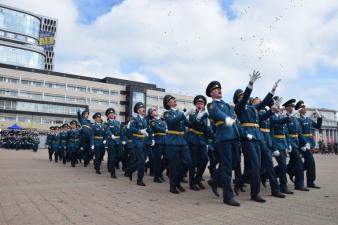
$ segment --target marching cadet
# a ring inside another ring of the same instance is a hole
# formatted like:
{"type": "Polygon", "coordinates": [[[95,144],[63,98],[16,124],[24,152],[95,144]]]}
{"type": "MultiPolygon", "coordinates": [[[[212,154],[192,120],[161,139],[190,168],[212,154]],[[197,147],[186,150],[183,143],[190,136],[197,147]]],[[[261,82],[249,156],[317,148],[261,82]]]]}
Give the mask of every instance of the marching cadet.
{"type": "Polygon", "coordinates": [[[94,123],[92,124],[93,136],[92,135],[93,140],[92,143],[94,143],[94,154],[95,158],[94,162],[94,166],[96,173],[97,174],[101,174],[100,169],[102,159],[103,151],[105,151],[104,145],[106,142],[104,139],[105,133],[104,128],[101,121],[101,113],[98,113],[98,112],[93,115],[94,123]]]}
{"type": "MultiPolygon", "coordinates": [[[[280,185],[278,182],[273,163],[272,158],[272,149],[273,145],[270,130],[270,117],[276,112],[279,107],[281,103],[281,99],[276,98],[271,100],[268,105],[270,109],[263,108],[258,112],[260,119],[259,123],[260,129],[263,135],[263,139],[260,143],[261,147],[261,171],[263,171],[263,177],[262,182],[264,186],[266,177],[269,181],[272,196],[280,198],[285,198],[286,196],[280,192],[280,185]]],[[[252,100],[252,105],[255,106],[261,103],[261,100],[257,97],[252,100]]]]}
{"type": "MultiPolygon", "coordinates": [[[[279,81],[275,83],[271,91],[267,95],[262,102],[256,105],[249,105],[247,104],[252,91],[254,82],[260,78],[260,73],[255,71],[254,71],[250,78],[249,84],[244,92],[240,89],[236,90],[234,94],[233,100],[235,104],[235,111],[238,117],[241,126],[245,132],[252,135],[252,138],[244,139],[242,140],[242,144],[243,154],[245,158],[249,160],[250,167],[247,176],[251,177],[250,178],[251,194],[251,200],[262,203],[267,202],[259,195],[260,191],[260,178],[261,162],[262,150],[262,145],[264,137],[262,133],[259,128],[259,123],[260,119],[264,116],[258,114],[258,112],[270,103],[276,89],[278,85],[279,81]]],[[[235,190],[242,186],[244,182],[245,178],[244,176],[243,179],[238,179],[235,184],[235,190]]],[[[279,197],[283,194],[276,190],[276,192],[271,195],[279,197]]],[[[280,188],[276,186],[276,188],[280,188]]]]}
{"type": "Polygon", "coordinates": [[[122,144],[124,147],[124,155],[125,159],[124,170],[125,174],[124,175],[125,177],[129,177],[129,175],[127,171],[128,166],[133,163],[130,161],[136,158],[133,155],[132,157],[133,149],[133,145],[132,134],[130,130],[130,122],[132,118],[133,117],[129,117],[128,119],[127,117],[126,123],[123,128],[122,131],[122,144]]]}
{"type": "Polygon", "coordinates": [[[133,142],[130,162],[126,171],[126,175],[132,180],[132,174],[137,170],[138,174],[137,175],[137,185],[142,186],[146,186],[143,181],[144,173],[145,157],[144,146],[144,142],[145,138],[149,135],[147,131],[147,122],[144,117],[145,117],[145,107],[143,103],[137,102],[134,107],[134,112],[138,115],[130,120],[130,131],[132,134],[132,142],[133,142]]]}
{"type": "Polygon", "coordinates": [[[186,116],[189,114],[185,114],[177,109],[177,105],[175,97],[170,95],[166,95],[163,100],[163,107],[167,110],[164,114],[164,119],[167,125],[168,130],[165,139],[167,155],[169,160],[170,182],[170,192],[174,194],[179,194],[179,192],[185,192],[185,190],[180,183],[189,169],[190,169],[192,165],[188,147],[184,136],[185,128],[187,121],[186,116]]]}
{"type": "Polygon", "coordinates": [[[115,117],[115,110],[112,108],[108,108],[105,113],[107,118],[107,120],[105,124],[104,125],[105,135],[106,145],[107,143],[108,160],[107,167],[108,165],[108,170],[111,174],[111,178],[116,178],[115,167],[117,161],[117,157],[118,157],[122,147],[121,144],[121,125],[120,121],[116,120],[115,117]]]}
{"type": "Polygon", "coordinates": [[[89,163],[92,156],[91,152],[94,150],[94,146],[92,142],[93,140],[91,137],[93,132],[91,127],[91,123],[89,119],[88,120],[89,115],[89,111],[90,110],[86,109],[81,113],[79,109],[77,112],[77,114],[78,120],[82,127],[81,132],[81,136],[80,140],[81,142],[81,146],[83,149],[83,153],[84,167],[87,167],[89,163]]]}
{"type": "Polygon", "coordinates": [[[56,126],[55,125],[54,130],[55,130],[52,142],[52,147],[53,149],[55,162],[58,162],[58,160],[61,154],[60,151],[61,153],[61,146],[60,142],[61,144],[60,131],[60,127],[56,126]]]}
{"type": "Polygon", "coordinates": [[[197,95],[194,99],[194,104],[196,108],[195,112],[189,116],[189,131],[187,135],[187,140],[190,152],[191,159],[192,161],[192,165],[189,171],[189,179],[190,189],[194,190],[205,189],[205,187],[202,183],[202,177],[208,162],[207,143],[206,137],[210,131],[208,129],[208,115],[205,108],[207,102],[206,98],[202,95],[197,95]]]}
{"type": "Polygon", "coordinates": [[[295,110],[299,110],[300,117],[298,118],[299,124],[303,134],[306,144],[306,146],[301,148],[302,150],[302,154],[304,158],[304,168],[307,172],[306,171],[307,181],[307,187],[311,188],[315,188],[319,189],[320,187],[315,184],[314,182],[316,178],[316,171],[315,162],[312,151],[314,149],[315,145],[314,138],[313,140],[312,133],[312,129],[321,129],[322,121],[322,117],[316,108],[317,122],[313,121],[311,118],[306,116],[306,107],[303,101],[301,100],[296,103],[295,110]]]}
{"type": "MultiPolygon", "coordinates": [[[[146,158],[148,158],[148,160],[145,164],[145,171],[147,174],[148,167],[150,171],[149,174],[152,178],[154,175],[154,147],[155,143],[153,131],[150,129],[148,129],[148,135],[145,139],[144,143],[144,147],[146,155],[146,158]]],[[[148,112],[146,117],[145,117],[149,128],[150,121],[148,120],[152,119],[150,117],[150,113],[152,109],[151,108],[147,110],[149,111],[148,112]]]]}
{"type": "Polygon", "coordinates": [[[148,111],[150,127],[153,132],[154,136],[154,150],[153,148],[154,156],[154,180],[152,180],[156,183],[162,183],[164,180],[162,173],[164,169],[167,165],[167,160],[165,154],[165,142],[166,130],[166,126],[164,122],[159,116],[157,110],[154,108],[150,108],[148,111]]]}
{"type": "Polygon", "coordinates": [[[233,148],[237,148],[239,141],[239,130],[238,123],[236,123],[235,115],[229,104],[225,103],[222,99],[221,84],[217,81],[213,81],[206,87],[206,95],[212,98],[212,102],[208,106],[208,110],[210,119],[212,120],[216,127],[215,129],[214,146],[218,157],[219,165],[218,169],[216,170],[212,179],[207,182],[211,186],[213,193],[217,196],[219,196],[217,189],[218,182],[222,183],[223,191],[223,203],[233,206],[240,206],[240,203],[235,200],[233,192],[231,185],[232,169],[232,156],[233,148]]]}
{"type": "Polygon", "coordinates": [[[60,161],[61,159],[63,160],[63,164],[66,164],[68,155],[67,150],[67,136],[68,124],[64,124],[61,126],[60,139],[60,161]]]}
{"type": "Polygon", "coordinates": [[[49,129],[51,130],[47,133],[46,142],[46,146],[48,150],[49,160],[52,161],[52,157],[53,153],[52,143],[54,135],[53,133],[54,131],[54,126],[51,126],[49,129]]]}
{"type": "Polygon", "coordinates": [[[71,166],[74,167],[77,162],[79,149],[80,149],[80,131],[78,128],[78,122],[74,120],[70,122],[71,130],[68,131],[67,140],[67,149],[69,153],[69,157],[71,162],[71,166]]]}
{"type": "Polygon", "coordinates": [[[297,119],[293,114],[294,104],[296,101],[295,99],[291,99],[286,102],[282,105],[285,107],[287,115],[290,117],[290,121],[287,125],[287,139],[289,146],[289,154],[290,158],[289,163],[287,166],[287,173],[295,175],[295,180],[294,182],[296,190],[304,191],[308,191],[310,190],[304,187],[304,168],[302,160],[300,156],[300,147],[306,144],[305,140],[300,129],[299,123],[297,119]]]}
{"type": "MultiPolygon", "coordinates": [[[[286,137],[287,133],[287,125],[290,121],[290,117],[284,116],[281,112],[279,108],[270,119],[270,124],[272,140],[273,144],[272,149],[272,154],[275,158],[278,164],[275,168],[276,174],[279,178],[280,187],[280,191],[285,194],[293,194],[293,191],[288,190],[287,183],[286,168],[286,164],[287,154],[290,150],[286,137]]],[[[278,99],[278,96],[275,96],[274,99],[278,99]]]]}

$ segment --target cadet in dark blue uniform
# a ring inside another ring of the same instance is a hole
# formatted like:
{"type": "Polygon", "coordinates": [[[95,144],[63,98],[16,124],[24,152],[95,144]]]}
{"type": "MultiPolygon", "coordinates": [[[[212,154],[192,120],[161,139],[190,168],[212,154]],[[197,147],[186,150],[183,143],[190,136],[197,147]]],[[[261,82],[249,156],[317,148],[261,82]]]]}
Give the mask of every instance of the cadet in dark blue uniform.
{"type": "Polygon", "coordinates": [[[47,134],[46,141],[46,146],[48,150],[49,160],[52,161],[53,150],[52,145],[53,136],[54,130],[54,126],[52,126],[51,125],[50,130],[47,134]]]}
{"type": "Polygon", "coordinates": [[[68,155],[67,150],[67,136],[68,124],[64,124],[61,126],[60,139],[60,161],[62,158],[63,164],[66,164],[68,155]]]}
{"type": "Polygon", "coordinates": [[[299,101],[298,101],[295,107],[295,110],[299,110],[300,116],[298,119],[300,127],[301,130],[306,143],[304,147],[302,147],[302,154],[304,158],[304,168],[307,172],[306,171],[307,181],[307,187],[311,188],[315,188],[319,189],[320,187],[315,184],[314,182],[316,178],[316,171],[315,162],[312,151],[314,149],[315,145],[314,138],[313,140],[312,133],[313,129],[321,129],[322,122],[322,118],[318,110],[316,110],[317,118],[317,122],[314,121],[310,118],[306,116],[306,107],[303,101],[301,100],[299,101]]]}
{"type": "Polygon", "coordinates": [[[290,122],[287,125],[287,136],[286,136],[289,146],[289,152],[290,158],[289,163],[287,166],[287,172],[295,175],[295,189],[302,191],[308,191],[310,190],[304,187],[304,169],[303,162],[300,155],[300,146],[306,145],[306,143],[299,125],[299,123],[296,117],[292,115],[294,107],[295,99],[291,99],[283,104],[284,108],[285,107],[287,114],[290,118],[290,122]]]}
{"type": "Polygon", "coordinates": [[[172,95],[166,95],[163,100],[163,107],[167,110],[164,114],[164,119],[167,125],[168,131],[165,139],[167,156],[168,156],[170,170],[170,192],[176,194],[180,193],[178,191],[184,192],[185,190],[180,183],[190,167],[192,166],[191,159],[188,148],[187,143],[184,137],[185,127],[187,125],[187,121],[186,117],[184,113],[176,109],[177,105],[176,100],[172,95]]]}
{"type": "Polygon", "coordinates": [[[89,110],[87,109],[85,109],[81,114],[79,109],[77,112],[77,114],[78,120],[82,127],[81,132],[81,146],[83,149],[83,153],[84,167],[87,167],[89,163],[91,158],[92,158],[93,145],[92,141],[94,140],[91,137],[93,132],[91,127],[91,123],[89,119],[88,118],[89,114],[89,110]]]}
{"type": "Polygon", "coordinates": [[[194,99],[194,104],[196,108],[195,112],[189,116],[189,121],[188,125],[189,127],[189,131],[187,136],[187,140],[189,148],[192,161],[192,165],[189,171],[189,177],[190,189],[194,190],[205,189],[204,185],[202,183],[202,177],[208,162],[207,143],[207,136],[209,131],[208,128],[208,116],[207,112],[205,108],[207,102],[206,98],[202,95],[197,95],[194,99]]]}
{"type": "Polygon", "coordinates": [[[289,146],[286,139],[287,131],[287,126],[286,124],[290,122],[290,117],[282,115],[281,111],[277,111],[270,119],[270,125],[272,141],[272,154],[278,162],[278,166],[275,167],[276,174],[279,178],[280,186],[280,191],[285,194],[293,194],[293,192],[289,190],[287,186],[286,167],[287,152],[289,152],[289,146]]]}
{"type": "Polygon", "coordinates": [[[235,115],[229,104],[225,103],[222,99],[221,84],[217,81],[213,81],[206,87],[206,94],[208,97],[212,97],[212,102],[208,106],[208,110],[210,119],[212,120],[216,127],[216,130],[214,140],[214,144],[217,155],[218,156],[219,166],[214,175],[212,179],[207,182],[212,188],[212,190],[216,196],[219,196],[217,192],[217,187],[219,181],[222,184],[223,190],[223,203],[233,206],[241,206],[234,198],[234,194],[231,186],[232,168],[233,163],[232,162],[233,158],[232,155],[233,149],[238,147],[240,137],[238,123],[236,123],[235,115]]]}
{"type": "MultiPolygon", "coordinates": [[[[145,139],[144,143],[144,147],[146,155],[146,158],[148,158],[148,160],[145,164],[145,172],[147,173],[148,168],[150,172],[149,173],[150,176],[154,176],[154,147],[155,143],[153,131],[151,129],[147,129],[149,130],[148,136],[145,139]]],[[[152,111],[151,107],[148,111],[146,118],[145,116],[148,126],[149,128],[151,118],[150,117],[150,112],[152,111]]]]}
{"type": "Polygon", "coordinates": [[[104,142],[105,144],[104,136],[105,138],[105,133],[104,128],[102,123],[101,114],[101,113],[96,112],[93,116],[93,118],[95,122],[92,124],[93,136],[92,135],[94,146],[94,155],[95,157],[94,166],[96,173],[97,174],[101,174],[100,169],[102,158],[101,158],[105,149],[104,142]]]}
{"type": "Polygon", "coordinates": [[[133,142],[131,152],[131,158],[130,162],[126,171],[128,176],[131,181],[132,179],[132,174],[137,170],[138,174],[137,175],[137,185],[141,186],[145,186],[145,183],[143,182],[144,172],[145,158],[144,141],[147,136],[149,136],[147,129],[148,125],[145,119],[145,107],[143,103],[139,102],[134,105],[134,113],[137,113],[138,115],[130,120],[130,125],[129,129],[132,134],[132,142],[133,142]]]}
{"type": "Polygon", "coordinates": [[[71,128],[72,129],[67,132],[67,149],[69,153],[69,157],[71,162],[71,166],[74,168],[78,158],[78,153],[80,149],[80,130],[79,130],[77,125],[77,121],[74,120],[70,122],[71,128]]]}
{"type": "Polygon", "coordinates": [[[150,108],[148,111],[150,127],[153,132],[154,138],[154,150],[153,148],[154,156],[154,182],[158,183],[162,183],[164,180],[162,174],[163,170],[167,165],[167,160],[165,156],[165,142],[166,130],[166,126],[164,122],[159,116],[157,110],[154,108],[150,108]]]}
{"type": "MultiPolygon", "coordinates": [[[[251,199],[254,201],[263,203],[266,201],[259,195],[260,191],[260,182],[261,160],[262,146],[264,138],[262,133],[259,128],[259,123],[260,119],[270,116],[268,115],[259,115],[258,112],[270,103],[276,88],[277,88],[278,82],[275,83],[272,89],[260,104],[254,105],[247,105],[250,96],[252,91],[254,82],[260,78],[260,73],[254,71],[250,78],[249,84],[244,92],[239,89],[235,91],[234,95],[233,100],[235,104],[235,111],[238,117],[238,119],[243,130],[249,134],[253,135],[253,139],[242,139],[242,146],[244,157],[249,160],[250,169],[246,175],[250,177],[251,193],[251,199]]],[[[241,182],[239,179],[237,185],[241,186],[245,180],[244,177],[241,182]]],[[[271,112],[266,112],[271,115],[271,112]]],[[[276,186],[276,188],[280,188],[276,186]]]]}
{"type": "Polygon", "coordinates": [[[108,170],[111,174],[111,178],[116,178],[115,167],[119,151],[120,153],[122,148],[121,144],[121,123],[115,119],[115,111],[113,108],[109,108],[106,110],[106,114],[107,120],[104,125],[105,133],[105,137],[107,148],[108,156],[108,160],[107,167],[108,165],[108,170]]]}
{"type": "Polygon", "coordinates": [[[52,143],[52,147],[54,152],[54,156],[55,162],[58,162],[59,157],[61,154],[61,144],[60,127],[56,126],[57,127],[54,127],[55,132],[54,133],[52,143]]]}

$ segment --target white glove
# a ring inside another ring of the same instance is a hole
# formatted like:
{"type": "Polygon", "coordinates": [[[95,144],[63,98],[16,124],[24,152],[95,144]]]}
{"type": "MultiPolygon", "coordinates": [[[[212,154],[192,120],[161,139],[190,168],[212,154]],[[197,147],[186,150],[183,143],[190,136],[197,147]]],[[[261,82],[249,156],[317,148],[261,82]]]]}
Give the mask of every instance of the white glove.
{"type": "Polygon", "coordinates": [[[196,118],[198,121],[202,119],[201,118],[207,113],[204,109],[203,111],[199,111],[196,118]]]}
{"type": "Polygon", "coordinates": [[[292,150],[292,146],[290,144],[288,148],[287,147],[287,151],[289,154],[292,150]]]}
{"type": "Polygon", "coordinates": [[[259,72],[254,70],[252,74],[253,75],[249,74],[250,79],[249,84],[249,88],[253,89],[252,88],[252,87],[255,81],[259,79],[261,77],[259,72]]]}
{"type": "Polygon", "coordinates": [[[248,136],[246,136],[248,140],[252,140],[253,139],[253,135],[249,134],[246,135],[248,136]]]}
{"type": "Polygon", "coordinates": [[[306,151],[306,147],[304,146],[305,147],[301,147],[301,149],[304,153],[306,151]]]}
{"type": "Polygon", "coordinates": [[[92,144],[91,149],[94,150],[94,145],[93,146],[92,144]]]}
{"type": "Polygon", "coordinates": [[[231,118],[232,117],[226,117],[225,122],[226,126],[230,127],[231,126],[235,123],[236,120],[231,118]]]}
{"type": "Polygon", "coordinates": [[[83,150],[83,147],[80,147],[80,150],[83,150]]]}
{"type": "Polygon", "coordinates": [[[319,109],[315,109],[315,111],[318,117],[322,117],[318,110],[319,109]]]}
{"type": "Polygon", "coordinates": [[[185,117],[187,117],[195,112],[195,109],[192,109],[188,110],[185,112],[184,113],[185,117]]]}
{"type": "Polygon", "coordinates": [[[106,144],[106,140],[103,140],[103,144],[106,144]]]}
{"type": "Polygon", "coordinates": [[[122,141],[122,145],[126,145],[126,141],[122,141]]]}
{"type": "Polygon", "coordinates": [[[152,140],[151,146],[152,148],[155,144],[155,140],[152,140]]]}
{"type": "Polygon", "coordinates": [[[306,143],[305,146],[306,149],[310,150],[311,148],[311,147],[310,143],[306,143]]]}
{"type": "Polygon", "coordinates": [[[277,149],[276,151],[273,151],[272,155],[276,157],[277,157],[281,154],[280,153],[277,149]]]}
{"type": "Polygon", "coordinates": [[[49,145],[46,145],[46,148],[49,148],[49,145]]]}
{"type": "Polygon", "coordinates": [[[147,131],[145,130],[147,129],[144,129],[140,130],[140,133],[148,137],[149,135],[147,131]]]}
{"type": "Polygon", "coordinates": [[[278,98],[278,99],[274,101],[273,107],[280,108],[281,103],[283,102],[283,98],[281,97],[278,98]]]}
{"type": "Polygon", "coordinates": [[[279,80],[275,82],[272,88],[271,93],[274,95],[279,83],[281,80],[280,78],[279,80]]]}
{"type": "Polygon", "coordinates": [[[111,134],[112,139],[116,139],[117,137],[116,136],[112,134],[112,136],[111,134]]]}

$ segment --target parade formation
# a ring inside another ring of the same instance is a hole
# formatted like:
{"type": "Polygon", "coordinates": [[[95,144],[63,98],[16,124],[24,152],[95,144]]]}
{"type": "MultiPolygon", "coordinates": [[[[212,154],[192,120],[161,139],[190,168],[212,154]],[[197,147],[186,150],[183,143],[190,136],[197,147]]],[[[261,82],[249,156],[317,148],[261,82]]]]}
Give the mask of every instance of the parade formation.
{"type": "Polygon", "coordinates": [[[213,100],[208,103],[206,97],[198,94],[194,99],[195,108],[191,110],[179,109],[175,97],[171,95],[166,95],[163,100],[163,107],[167,110],[160,116],[156,108],[149,108],[146,113],[146,105],[142,102],[135,103],[134,110],[136,116],[128,119],[125,124],[117,120],[114,108],[108,108],[105,113],[108,121],[103,121],[100,113],[96,113],[92,116],[94,123],[89,118],[89,110],[77,111],[78,121],[73,121],[60,127],[52,126],[47,136],[47,145],[50,161],[61,162],[65,164],[70,163],[73,168],[82,164],[85,168],[93,161],[96,174],[101,174],[102,161],[107,153],[107,169],[111,178],[116,179],[117,175],[116,170],[121,168],[124,172],[124,176],[132,180],[136,177],[136,184],[140,186],[146,186],[143,178],[146,173],[153,177],[153,182],[158,183],[166,182],[165,176],[169,177],[169,191],[174,194],[179,194],[186,191],[182,184],[187,182],[190,190],[199,191],[206,189],[203,176],[207,168],[211,178],[206,182],[210,187],[213,194],[219,197],[219,187],[223,192],[223,203],[233,206],[241,206],[234,196],[246,191],[247,184],[250,185],[250,199],[256,202],[263,203],[267,201],[260,196],[260,188],[269,181],[272,197],[283,198],[295,192],[288,188],[288,180],[293,183],[295,191],[307,191],[320,188],[315,182],[316,178],[316,169],[313,151],[315,145],[312,135],[313,129],[321,129],[322,117],[317,110],[317,122],[306,116],[306,104],[301,100],[290,99],[286,101],[275,95],[280,80],[274,83],[272,88],[262,100],[258,97],[251,97],[255,82],[261,78],[259,71],[254,71],[250,76],[249,82],[244,90],[238,88],[233,94],[233,106],[223,101],[221,83],[217,81],[210,82],[206,89],[205,94],[213,100]],[[273,157],[276,162],[274,166],[273,157]]]}

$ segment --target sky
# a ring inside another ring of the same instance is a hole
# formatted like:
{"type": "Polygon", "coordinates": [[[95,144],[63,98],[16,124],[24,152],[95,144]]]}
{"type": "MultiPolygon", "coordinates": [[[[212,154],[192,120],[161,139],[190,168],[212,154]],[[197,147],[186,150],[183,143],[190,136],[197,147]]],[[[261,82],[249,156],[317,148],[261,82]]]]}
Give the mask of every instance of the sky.
{"type": "Polygon", "coordinates": [[[153,83],[169,91],[188,95],[205,94],[205,88],[210,81],[217,80],[221,82],[225,100],[230,102],[236,88],[245,88],[249,79],[248,74],[255,70],[261,71],[262,78],[255,83],[253,95],[263,97],[271,88],[276,80],[283,79],[276,93],[286,100],[291,98],[302,99],[309,106],[334,109],[338,109],[338,0],[276,0],[272,1],[260,0],[53,0],[1,0],[2,3],[59,19],[55,52],[55,71],[101,78],[108,76],[153,83]]]}

